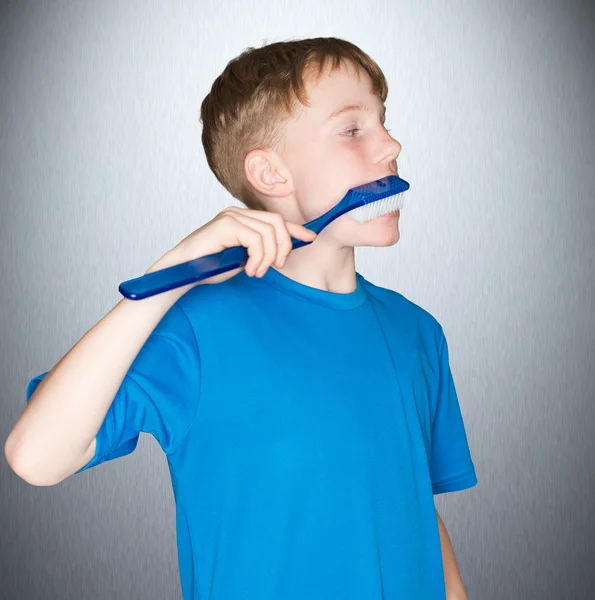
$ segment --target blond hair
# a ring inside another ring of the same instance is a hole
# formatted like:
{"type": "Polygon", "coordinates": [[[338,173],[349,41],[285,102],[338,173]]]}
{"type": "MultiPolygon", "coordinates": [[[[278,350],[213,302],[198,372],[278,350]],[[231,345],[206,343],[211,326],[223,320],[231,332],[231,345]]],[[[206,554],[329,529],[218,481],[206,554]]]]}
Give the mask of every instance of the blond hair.
{"type": "Polygon", "coordinates": [[[203,126],[202,141],[208,164],[220,183],[249,209],[265,210],[244,174],[244,158],[252,149],[265,148],[281,151],[283,147],[284,124],[294,115],[296,100],[304,106],[310,106],[306,97],[305,87],[311,76],[316,86],[330,60],[332,71],[346,62],[364,70],[371,78],[373,91],[384,103],[388,94],[388,86],[385,76],[375,61],[354,44],[342,39],[331,37],[276,42],[257,48],[249,47],[226,65],[225,69],[216,79],[201,105],[200,120],[203,126]]]}

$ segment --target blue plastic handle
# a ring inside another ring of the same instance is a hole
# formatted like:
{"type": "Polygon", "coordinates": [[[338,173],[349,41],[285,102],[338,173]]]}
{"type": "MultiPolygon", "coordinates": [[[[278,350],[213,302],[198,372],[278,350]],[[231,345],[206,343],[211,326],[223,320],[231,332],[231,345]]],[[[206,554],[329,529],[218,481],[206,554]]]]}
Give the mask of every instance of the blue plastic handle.
{"type": "Polygon", "coordinates": [[[138,300],[205,279],[230,270],[244,266],[248,260],[248,251],[243,245],[223,250],[223,251],[188,261],[184,263],[162,269],[121,283],[119,289],[121,294],[129,299],[138,300]]]}
{"type": "MultiPolygon", "coordinates": [[[[118,288],[120,293],[128,299],[139,300],[209,278],[224,272],[245,266],[249,257],[247,249],[243,246],[236,246],[222,251],[150,273],[121,283],[118,288]]],[[[323,215],[302,226],[318,234],[332,221],[348,211],[378,200],[409,190],[409,183],[394,174],[375,181],[350,189],[340,202],[323,215]]],[[[312,243],[291,237],[293,250],[312,243]]]]}

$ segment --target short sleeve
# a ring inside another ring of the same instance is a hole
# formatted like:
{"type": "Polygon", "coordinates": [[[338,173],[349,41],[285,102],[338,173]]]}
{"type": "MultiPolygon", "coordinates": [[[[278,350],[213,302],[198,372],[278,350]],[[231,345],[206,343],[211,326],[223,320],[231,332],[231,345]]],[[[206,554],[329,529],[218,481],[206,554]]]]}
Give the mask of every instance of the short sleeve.
{"type": "MultiPolygon", "coordinates": [[[[140,432],[152,433],[166,454],[171,453],[184,436],[197,411],[200,382],[200,362],[199,349],[194,330],[184,310],[176,303],[167,312],[150,335],[130,367],[116,395],[96,436],[96,455],[83,467],[76,474],[107,461],[130,454],[136,449],[140,432]]],[[[39,384],[49,371],[47,371],[29,381],[26,392],[27,402],[39,384]]]]}
{"type": "Polygon", "coordinates": [[[449,361],[448,345],[441,327],[438,358],[438,377],[437,396],[432,420],[431,433],[431,452],[430,469],[433,494],[437,494],[467,489],[475,485],[477,481],[474,465],[471,458],[465,428],[451,371],[449,361]]]}

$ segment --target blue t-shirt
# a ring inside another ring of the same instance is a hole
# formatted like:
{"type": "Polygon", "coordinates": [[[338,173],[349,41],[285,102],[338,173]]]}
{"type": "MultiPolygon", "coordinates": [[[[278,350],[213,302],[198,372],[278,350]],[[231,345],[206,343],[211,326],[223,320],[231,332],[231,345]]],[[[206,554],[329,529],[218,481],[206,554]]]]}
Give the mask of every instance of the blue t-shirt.
{"type": "MultiPolygon", "coordinates": [[[[96,455],[79,473],[106,461],[129,454],[135,449],[140,432],[152,433],[167,456],[176,505],[177,542],[182,590],[185,600],[439,600],[445,598],[441,548],[433,495],[472,487],[477,481],[449,363],[448,349],[443,330],[435,318],[397,292],[374,285],[357,273],[357,290],[341,295],[300,284],[271,267],[262,279],[248,277],[244,271],[223,283],[197,286],[180,298],[161,320],[130,367],[98,433],[96,455]]],[[[28,399],[45,373],[31,380],[26,391],[28,399]]]]}

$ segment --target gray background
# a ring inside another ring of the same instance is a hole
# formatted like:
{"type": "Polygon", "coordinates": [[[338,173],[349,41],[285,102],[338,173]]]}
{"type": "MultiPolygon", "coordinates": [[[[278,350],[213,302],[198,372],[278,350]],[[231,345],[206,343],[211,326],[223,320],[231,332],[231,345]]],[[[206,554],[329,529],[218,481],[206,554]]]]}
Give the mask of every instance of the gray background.
{"type": "MultiPolygon", "coordinates": [[[[0,25],[1,113],[0,216],[2,283],[0,295],[2,441],[24,409],[26,382],[54,365],[119,299],[118,283],[141,275],[157,258],[229,204],[238,205],[209,172],[200,141],[199,106],[217,74],[246,47],[293,38],[331,35],[352,40],[377,60],[389,80],[387,126],[403,146],[398,171],[411,185],[401,219],[401,239],[394,247],[357,249],[357,269],[373,282],[398,291],[433,314],[443,324],[449,344],[453,372],[480,484],[470,490],[436,497],[436,503],[450,533],[470,599],[594,598],[595,543],[593,455],[595,424],[594,348],[595,112],[594,8],[587,2],[444,1],[318,2],[293,3],[143,2],[12,2],[2,6],[0,25]]],[[[142,436],[136,452],[49,487],[34,487],[15,476],[1,456],[0,596],[13,599],[180,598],[173,497],[165,458],[153,437],[142,436]]]]}

